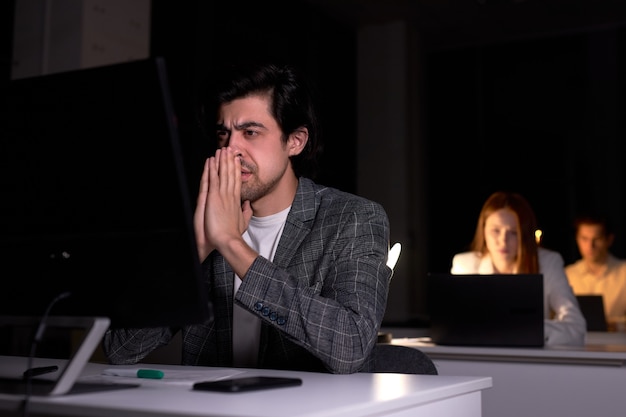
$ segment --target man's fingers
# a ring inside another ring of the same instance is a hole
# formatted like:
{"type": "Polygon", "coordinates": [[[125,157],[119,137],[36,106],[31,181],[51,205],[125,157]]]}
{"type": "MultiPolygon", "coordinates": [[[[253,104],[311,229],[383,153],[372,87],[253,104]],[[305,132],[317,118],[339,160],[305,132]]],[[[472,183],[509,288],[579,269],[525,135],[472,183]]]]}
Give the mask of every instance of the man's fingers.
{"type": "Polygon", "coordinates": [[[232,148],[226,147],[227,148],[222,148],[219,156],[220,170],[219,168],[220,178],[220,189],[223,193],[231,195],[235,192],[237,200],[239,197],[240,189],[241,173],[240,162],[236,156],[232,148]]]}
{"type": "Polygon", "coordinates": [[[200,204],[202,199],[203,204],[205,202],[207,193],[209,188],[209,157],[205,161],[202,175],[200,181],[198,196],[198,204],[200,204]]]}

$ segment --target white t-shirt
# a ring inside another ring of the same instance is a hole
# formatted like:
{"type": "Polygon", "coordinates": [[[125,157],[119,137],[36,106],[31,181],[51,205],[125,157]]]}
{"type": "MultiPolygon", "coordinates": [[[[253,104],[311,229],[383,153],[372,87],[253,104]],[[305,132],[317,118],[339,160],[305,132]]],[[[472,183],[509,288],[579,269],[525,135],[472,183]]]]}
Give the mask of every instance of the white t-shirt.
{"type": "MultiPolygon", "coordinates": [[[[245,309],[235,304],[233,310],[233,358],[234,366],[241,367],[256,367],[257,363],[258,349],[260,336],[261,322],[256,316],[245,309]]],[[[262,256],[272,261],[291,206],[278,213],[264,217],[252,217],[246,231],[243,235],[245,241],[262,256]]],[[[237,292],[242,282],[239,276],[235,275],[234,292],[237,292]]]]}

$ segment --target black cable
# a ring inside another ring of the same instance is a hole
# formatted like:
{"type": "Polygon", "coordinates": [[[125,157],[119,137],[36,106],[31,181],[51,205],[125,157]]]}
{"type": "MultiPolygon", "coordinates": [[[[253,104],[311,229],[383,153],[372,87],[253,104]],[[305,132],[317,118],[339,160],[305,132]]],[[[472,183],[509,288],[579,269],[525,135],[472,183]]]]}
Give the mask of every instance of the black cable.
{"type": "Polygon", "coordinates": [[[53,306],[59,301],[70,296],[71,292],[64,292],[55,297],[48,305],[40,321],[34,336],[31,346],[27,364],[27,369],[24,375],[26,382],[26,388],[25,397],[23,403],[23,416],[27,417],[29,410],[28,411],[29,402],[32,392],[32,380],[34,373],[28,371],[33,369],[33,362],[37,346],[42,339],[46,326],[46,320],[53,306]]]}

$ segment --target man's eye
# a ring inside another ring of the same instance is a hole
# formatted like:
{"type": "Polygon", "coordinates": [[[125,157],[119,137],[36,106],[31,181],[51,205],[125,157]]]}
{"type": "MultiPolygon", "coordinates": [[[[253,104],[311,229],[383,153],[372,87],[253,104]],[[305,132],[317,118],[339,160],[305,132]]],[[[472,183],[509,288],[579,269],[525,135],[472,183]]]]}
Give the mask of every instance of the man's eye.
{"type": "Polygon", "coordinates": [[[216,132],[216,136],[217,144],[218,148],[223,147],[227,144],[229,136],[228,132],[224,131],[218,131],[216,132]]]}

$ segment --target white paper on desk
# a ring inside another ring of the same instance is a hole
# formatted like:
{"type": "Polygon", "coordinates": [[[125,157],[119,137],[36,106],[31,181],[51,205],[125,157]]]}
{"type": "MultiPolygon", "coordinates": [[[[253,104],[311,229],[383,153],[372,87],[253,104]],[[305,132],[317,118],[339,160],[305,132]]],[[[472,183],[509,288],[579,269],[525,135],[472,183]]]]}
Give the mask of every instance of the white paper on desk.
{"type": "Polygon", "coordinates": [[[245,371],[231,369],[195,370],[192,368],[188,370],[163,370],[164,374],[163,379],[156,379],[129,377],[125,377],[106,375],[93,375],[82,377],[78,381],[85,382],[93,382],[128,383],[139,384],[143,386],[157,386],[165,384],[170,385],[192,386],[196,382],[219,380],[235,376],[245,371]]]}

